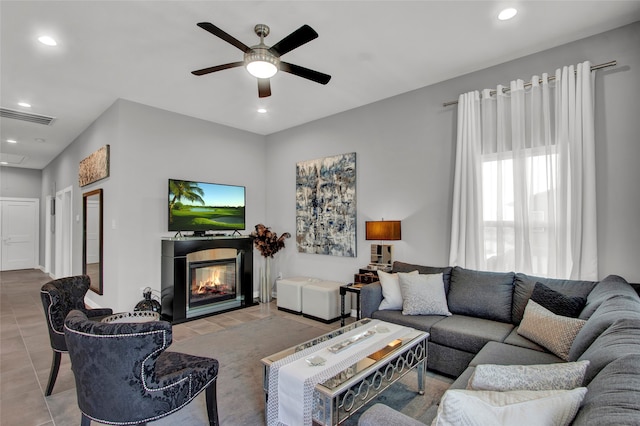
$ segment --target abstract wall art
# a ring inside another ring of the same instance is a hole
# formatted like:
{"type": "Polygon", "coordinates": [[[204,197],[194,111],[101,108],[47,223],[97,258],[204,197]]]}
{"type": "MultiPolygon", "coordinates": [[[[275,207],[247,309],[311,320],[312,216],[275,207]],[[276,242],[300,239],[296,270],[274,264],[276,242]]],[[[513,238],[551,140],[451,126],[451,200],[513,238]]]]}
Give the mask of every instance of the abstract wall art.
{"type": "Polygon", "coordinates": [[[349,257],[356,257],[356,152],[300,162],[296,166],[296,241],[298,252],[349,257]]]}

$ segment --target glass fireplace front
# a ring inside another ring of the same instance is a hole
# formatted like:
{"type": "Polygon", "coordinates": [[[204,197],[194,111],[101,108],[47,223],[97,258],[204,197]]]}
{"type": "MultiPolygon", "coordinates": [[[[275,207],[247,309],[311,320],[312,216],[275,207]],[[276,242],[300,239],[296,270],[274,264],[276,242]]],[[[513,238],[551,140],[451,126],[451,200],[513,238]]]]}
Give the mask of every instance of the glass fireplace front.
{"type": "Polygon", "coordinates": [[[221,260],[190,263],[190,273],[189,304],[190,308],[206,305],[236,298],[237,291],[236,266],[235,258],[232,260],[221,260]]]}
{"type": "Polygon", "coordinates": [[[236,249],[210,249],[187,254],[188,276],[186,290],[186,317],[190,318],[204,314],[221,311],[237,307],[242,302],[240,269],[241,263],[240,255],[236,249]]]}

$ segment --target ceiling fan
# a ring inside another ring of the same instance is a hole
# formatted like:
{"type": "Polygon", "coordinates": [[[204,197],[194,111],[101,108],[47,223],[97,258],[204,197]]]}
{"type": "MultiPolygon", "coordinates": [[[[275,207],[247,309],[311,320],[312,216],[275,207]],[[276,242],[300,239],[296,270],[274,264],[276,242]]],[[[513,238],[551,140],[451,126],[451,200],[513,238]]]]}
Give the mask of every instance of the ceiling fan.
{"type": "Polygon", "coordinates": [[[260,44],[249,47],[213,24],[206,22],[196,24],[201,28],[231,44],[244,52],[244,60],[192,71],[194,75],[199,76],[235,67],[245,66],[248,72],[258,78],[258,92],[260,98],[271,96],[270,78],[279,70],[325,85],[332,77],[329,75],[280,60],[281,56],[301,46],[318,37],[318,33],[308,25],[304,25],[271,47],[264,44],[264,38],[271,32],[267,25],[259,24],[254,27],[254,31],[260,38],[260,44]]]}

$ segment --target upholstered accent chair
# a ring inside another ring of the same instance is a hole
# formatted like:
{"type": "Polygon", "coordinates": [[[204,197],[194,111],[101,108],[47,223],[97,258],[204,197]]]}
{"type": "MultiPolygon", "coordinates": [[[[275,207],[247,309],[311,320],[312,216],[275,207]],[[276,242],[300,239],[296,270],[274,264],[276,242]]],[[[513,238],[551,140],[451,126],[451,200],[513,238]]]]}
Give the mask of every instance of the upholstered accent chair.
{"type": "Polygon", "coordinates": [[[61,362],[61,354],[67,352],[67,348],[64,333],[64,321],[68,313],[75,309],[83,312],[89,317],[97,317],[109,315],[113,313],[110,308],[88,309],[85,306],[84,298],[90,286],[90,277],[86,275],[80,275],[57,279],[44,284],[41,289],[41,299],[43,304],[53,356],[49,379],[45,395],[49,396],[53,390],[61,362]]]}
{"type": "Polygon", "coordinates": [[[136,323],[102,323],[89,320],[85,314],[79,311],[73,311],[66,317],[64,330],[76,384],[78,405],[82,413],[81,426],[88,426],[92,420],[102,423],[116,425],[144,424],[176,412],[195,398],[201,391],[205,390],[208,419],[210,425],[218,425],[216,386],[218,371],[218,361],[214,359],[166,351],[172,341],[172,328],[170,322],[156,321],[136,323]]]}

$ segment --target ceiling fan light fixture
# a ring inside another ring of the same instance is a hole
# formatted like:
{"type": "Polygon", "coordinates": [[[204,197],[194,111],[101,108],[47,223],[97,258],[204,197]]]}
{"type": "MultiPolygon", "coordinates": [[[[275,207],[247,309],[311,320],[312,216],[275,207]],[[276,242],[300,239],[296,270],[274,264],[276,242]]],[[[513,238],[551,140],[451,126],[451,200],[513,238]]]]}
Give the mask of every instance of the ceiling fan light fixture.
{"type": "Polygon", "coordinates": [[[245,66],[248,72],[255,77],[265,79],[271,77],[277,73],[280,59],[272,54],[266,49],[258,47],[253,49],[245,54],[244,60],[245,66]]]}

